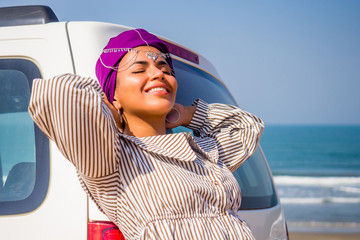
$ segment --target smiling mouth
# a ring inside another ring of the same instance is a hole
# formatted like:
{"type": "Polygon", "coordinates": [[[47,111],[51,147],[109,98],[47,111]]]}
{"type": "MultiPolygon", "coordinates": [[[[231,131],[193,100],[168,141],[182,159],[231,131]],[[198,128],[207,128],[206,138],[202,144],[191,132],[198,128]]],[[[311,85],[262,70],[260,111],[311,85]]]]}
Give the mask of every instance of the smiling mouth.
{"type": "Polygon", "coordinates": [[[163,92],[164,91],[168,93],[169,92],[166,88],[162,87],[154,87],[156,88],[152,88],[146,92],[148,93],[159,92],[163,92]]]}

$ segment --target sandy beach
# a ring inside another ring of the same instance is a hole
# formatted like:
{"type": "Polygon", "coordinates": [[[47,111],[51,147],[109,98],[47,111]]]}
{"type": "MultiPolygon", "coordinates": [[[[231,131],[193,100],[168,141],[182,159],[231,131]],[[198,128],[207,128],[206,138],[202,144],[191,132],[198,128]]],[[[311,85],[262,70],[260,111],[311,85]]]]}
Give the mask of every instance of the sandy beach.
{"type": "Polygon", "coordinates": [[[360,233],[306,233],[300,232],[302,233],[296,232],[290,232],[289,234],[290,240],[359,240],[360,238],[360,233]]]}
{"type": "Polygon", "coordinates": [[[335,240],[360,240],[360,224],[352,222],[353,223],[340,222],[336,223],[318,222],[288,222],[289,232],[289,236],[290,240],[335,240]]]}

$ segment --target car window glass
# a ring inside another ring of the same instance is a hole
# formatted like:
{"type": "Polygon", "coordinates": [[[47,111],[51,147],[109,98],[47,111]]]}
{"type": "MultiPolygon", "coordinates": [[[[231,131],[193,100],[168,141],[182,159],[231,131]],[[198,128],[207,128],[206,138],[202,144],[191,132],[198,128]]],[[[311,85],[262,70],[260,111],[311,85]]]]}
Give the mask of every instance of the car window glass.
{"type": "Polygon", "coordinates": [[[23,59],[0,59],[0,215],[16,214],[28,212],[38,207],[44,198],[47,191],[49,170],[48,141],[36,126],[32,120],[28,112],[28,108],[33,78],[37,77],[41,77],[38,68],[33,62],[23,59]]]}
{"type": "Polygon", "coordinates": [[[257,148],[252,156],[236,170],[233,173],[239,184],[243,195],[241,209],[252,209],[263,208],[276,205],[277,204],[277,200],[273,186],[270,173],[267,165],[263,158],[260,148],[257,148]]]}
{"type": "Polygon", "coordinates": [[[26,76],[21,72],[17,70],[0,70],[0,84],[1,88],[0,93],[0,130],[1,134],[0,141],[0,159],[1,169],[0,176],[2,176],[2,184],[0,194],[0,201],[9,201],[22,200],[28,197],[33,190],[35,179],[35,145],[34,126],[32,120],[27,112],[27,108],[30,95],[30,91],[26,76]]]}
{"type": "MultiPolygon", "coordinates": [[[[266,162],[261,152],[260,148],[258,148],[250,159],[248,160],[235,171],[234,174],[241,187],[242,193],[242,200],[241,209],[258,209],[271,207],[277,205],[277,197],[276,197],[271,178],[266,162]]],[[[174,65],[176,77],[178,84],[178,91],[176,101],[184,105],[191,105],[196,98],[200,98],[208,103],[222,103],[236,105],[236,103],[227,89],[224,85],[211,75],[197,68],[176,60],[174,60],[174,65]]],[[[192,130],[182,127],[171,130],[175,132],[183,131],[188,132],[192,130]]]]}

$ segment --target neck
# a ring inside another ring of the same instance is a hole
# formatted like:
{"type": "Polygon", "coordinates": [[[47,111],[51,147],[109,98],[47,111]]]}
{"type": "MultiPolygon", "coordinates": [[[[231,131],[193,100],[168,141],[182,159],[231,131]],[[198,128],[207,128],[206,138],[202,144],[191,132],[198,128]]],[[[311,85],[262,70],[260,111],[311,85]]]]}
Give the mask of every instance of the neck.
{"type": "Polygon", "coordinates": [[[138,137],[146,137],[151,136],[166,134],[165,119],[166,116],[159,117],[145,118],[147,119],[137,117],[135,116],[126,116],[126,121],[124,133],[125,134],[138,137]]]}

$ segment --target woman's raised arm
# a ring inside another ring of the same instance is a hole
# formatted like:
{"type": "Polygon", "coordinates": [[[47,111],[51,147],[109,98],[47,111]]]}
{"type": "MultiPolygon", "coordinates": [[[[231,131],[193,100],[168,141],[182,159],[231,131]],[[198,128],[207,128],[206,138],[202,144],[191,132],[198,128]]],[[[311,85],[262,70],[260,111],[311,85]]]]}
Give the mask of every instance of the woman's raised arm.
{"type": "Polygon", "coordinates": [[[264,126],[264,125],[261,119],[234,106],[223,104],[208,104],[198,98],[194,103],[197,107],[191,122],[188,127],[194,130],[202,137],[209,137],[215,139],[218,145],[219,156],[223,163],[232,171],[233,171],[252,155],[256,148],[261,136],[264,126]]]}
{"type": "Polygon", "coordinates": [[[64,156],[74,164],[79,169],[80,173],[90,177],[98,177],[105,176],[115,171],[117,165],[115,160],[115,156],[118,143],[116,138],[117,128],[112,116],[111,112],[104,102],[104,97],[100,86],[96,80],[90,78],[86,78],[70,74],[64,74],[48,79],[35,79],[33,84],[32,93],[29,105],[29,112],[34,121],[39,127],[50,139],[54,141],[64,156]]]}

